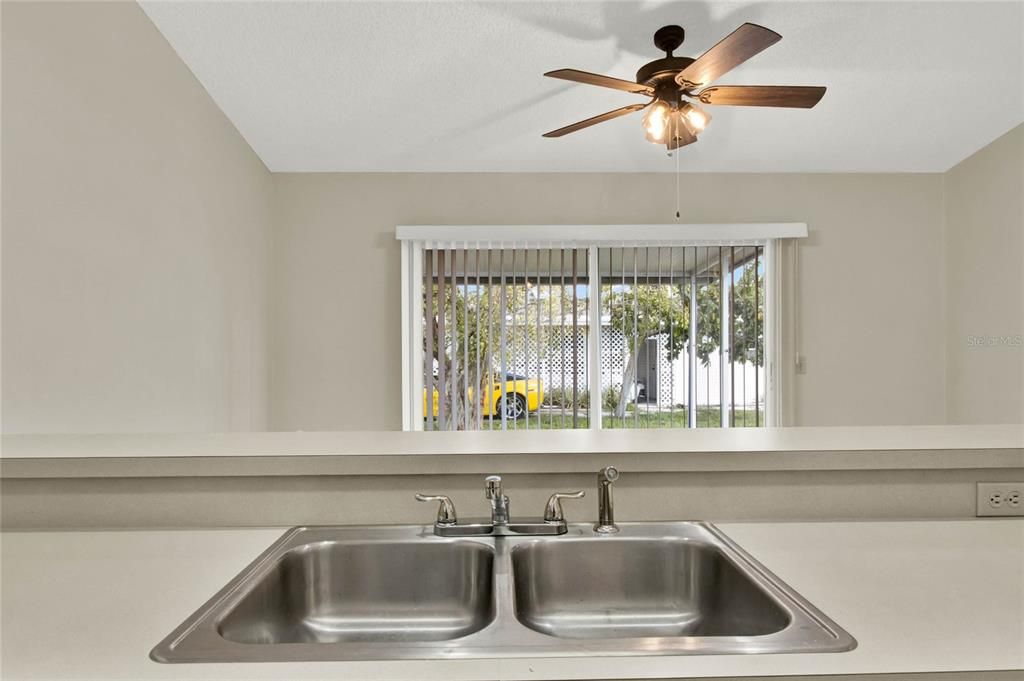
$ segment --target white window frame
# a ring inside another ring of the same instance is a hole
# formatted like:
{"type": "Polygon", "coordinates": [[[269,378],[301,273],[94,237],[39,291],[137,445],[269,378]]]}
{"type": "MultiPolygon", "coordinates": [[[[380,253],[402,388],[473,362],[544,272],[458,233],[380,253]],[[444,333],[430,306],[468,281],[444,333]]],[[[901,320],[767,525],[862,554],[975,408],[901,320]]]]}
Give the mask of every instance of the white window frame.
{"type": "MultiPolygon", "coordinates": [[[[611,246],[622,247],[763,246],[765,255],[765,313],[764,332],[766,427],[780,426],[781,359],[780,240],[803,238],[809,233],[806,223],[731,223],[724,224],[562,225],[398,225],[395,236],[401,243],[401,271],[402,417],[404,430],[419,431],[424,430],[422,352],[422,316],[423,282],[422,258],[418,257],[424,248],[520,247],[541,248],[587,248],[588,272],[597,272],[598,248],[611,246]]],[[[588,386],[594,394],[600,394],[600,324],[592,325],[588,340],[589,375],[588,386]]],[[[590,287],[598,294],[589,296],[589,316],[600,319],[600,287],[590,287]]],[[[602,420],[599,409],[589,419],[589,429],[601,429],[602,420]]]]}

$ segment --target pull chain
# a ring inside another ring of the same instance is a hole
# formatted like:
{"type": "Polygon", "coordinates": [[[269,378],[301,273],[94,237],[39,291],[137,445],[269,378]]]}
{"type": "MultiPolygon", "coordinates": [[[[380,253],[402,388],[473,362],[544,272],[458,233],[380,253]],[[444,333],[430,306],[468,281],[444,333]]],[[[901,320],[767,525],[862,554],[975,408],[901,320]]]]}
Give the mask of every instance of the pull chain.
{"type": "Polygon", "coordinates": [[[680,204],[680,178],[679,155],[679,149],[677,148],[674,152],[676,171],[676,212],[675,216],[678,223],[681,217],[680,204]]]}
{"type": "Polygon", "coordinates": [[[679,214],[679,152],[678,147],[675,154],[676,160],[676,222],[679,222],[680,215],[679,214]]]}

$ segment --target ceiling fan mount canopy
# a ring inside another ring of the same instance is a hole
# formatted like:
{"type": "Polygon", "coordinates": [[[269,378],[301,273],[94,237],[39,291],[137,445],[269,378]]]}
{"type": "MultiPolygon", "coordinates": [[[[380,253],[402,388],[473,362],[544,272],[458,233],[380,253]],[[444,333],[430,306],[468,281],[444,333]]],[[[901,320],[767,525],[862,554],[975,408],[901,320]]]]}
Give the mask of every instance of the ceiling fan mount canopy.
{"type": "Polygon", "coordinates": [[[667,56],[671,57],[673,52],[685,41],[685,31],[683,27],[676,25],[668,25],[660,28],[654,34],[654,44],[658,49],[667,53],[667,56]]]}
{"type": "Polygon", "coordinates": [[[684,40],[686,31],[679,25],[665,25],[654,33],[654,45],[667,55],[643,65],[637,72],[635,82],[573,69],[563,69],[547,72],[545,76],[624,91],[650,97],[650,102],[625,106],[546,133],[544,137],[559,137],[627,114],[646,109],[644,124],[648,141],[664,145],[671,150],[697,141],[697,134],[703,131],[711,117],[686,97],[708,105],[780,107],[785,108],[813,108],[824,95],[826,88],[818,86],[709,86],[718,78],[780,40],[781,35],[765,27],[746,22],[697,58],[673,56],[684,40]]]}

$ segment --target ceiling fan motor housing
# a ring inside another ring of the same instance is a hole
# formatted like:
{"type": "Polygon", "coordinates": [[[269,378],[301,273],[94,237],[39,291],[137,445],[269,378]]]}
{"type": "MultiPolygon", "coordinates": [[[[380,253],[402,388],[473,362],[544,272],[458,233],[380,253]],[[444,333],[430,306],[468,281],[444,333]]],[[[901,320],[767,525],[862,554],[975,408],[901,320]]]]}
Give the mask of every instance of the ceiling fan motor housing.
{"type": "Polygon", "coordinates": [[[636,73],[636,82],[656,87],[663,81],[669,80],[674,82],[674,76],[694,62],[694,58],[684,57],[666,57],[644,64],[636,73]]]}

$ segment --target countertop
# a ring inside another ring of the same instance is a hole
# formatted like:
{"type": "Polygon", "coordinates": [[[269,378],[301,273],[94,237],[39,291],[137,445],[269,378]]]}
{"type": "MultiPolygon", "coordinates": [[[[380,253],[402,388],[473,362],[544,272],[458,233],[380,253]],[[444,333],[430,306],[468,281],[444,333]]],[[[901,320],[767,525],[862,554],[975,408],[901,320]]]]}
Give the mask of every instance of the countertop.
{"type": "Polygon", "coordinates": [[[1024,424],[1020,425],[900,426],[698,429],[681,438],[673,429],[482,432],[371,432],[317,433],[295,432],[176,434],[7,434],[0,436],[0,477],[7,478],[352,475],[399,475],[457,473],[557,473],[590,472],[610,463],[632,471],[679,471],[876,470],[1013,468],[1024,466],[1024,424]]]}
{"type": "Polygon", "coordinates": [[[4,679],[585,679],[617,679],[852,674],[1007,670],[1024,670],[1024,521],[1016,519],[895,522],[727,523],[718,526],[790,585],[857,638],[858,648],[848,653],[818,654],[589,658],[537,658],[431,661],[164,665],[148,660],[149,650],[283,532],[285,528],[82,532],[7,532],[2,534],[2,674],[4,679]]]}

